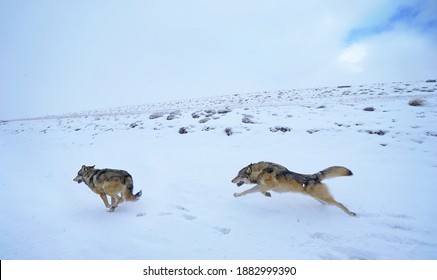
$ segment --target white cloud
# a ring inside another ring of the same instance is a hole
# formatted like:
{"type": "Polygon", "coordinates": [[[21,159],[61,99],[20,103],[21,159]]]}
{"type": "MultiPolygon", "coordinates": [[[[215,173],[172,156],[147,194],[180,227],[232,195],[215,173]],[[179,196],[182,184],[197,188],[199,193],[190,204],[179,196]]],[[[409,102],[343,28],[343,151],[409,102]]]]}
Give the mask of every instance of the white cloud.
{"type": "Polygon", "coordinates": [[[357,43],[352,45],[348,47],[343,50],[338,58],[338,62],[347,70],[354,72],[364,72],[364,64],[366,59],[368,55],[368,47],[364,44],[357,43]]]}
{"type": "Polygon", "coordinates": [[[366,73],[369,78],[376,79],[383,77],[388,81],[411,81],[423,79],[434,78],[437,76],[437,46],[433,38],[425,37],[421,33],[396,31],[369,39],[367,42],[371,47],[371,51],[366,62],[366,66],[368,73],[366,73]]]}
{"type": "Polygon", "coordinates": [[[360,42],[344,48],[339,55],[336,62],[338,68],[337,75],[341,76],[346,83],[358,84],[369,83],[399,81],[414,81],[426,79],[435,79],[437,76],[437,45],[433,39],[417,32],[407,32],[404,30],[396,30],[363,39],[360,42]]]}

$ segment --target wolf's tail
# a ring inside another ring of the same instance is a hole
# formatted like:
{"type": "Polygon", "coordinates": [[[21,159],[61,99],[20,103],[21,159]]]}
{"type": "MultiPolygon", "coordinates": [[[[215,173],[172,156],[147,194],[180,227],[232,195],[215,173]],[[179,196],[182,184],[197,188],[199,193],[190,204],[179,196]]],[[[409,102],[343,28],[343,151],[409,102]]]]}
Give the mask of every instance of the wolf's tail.
{"type": "Polygon", "coordinates": [[[124,199],[128,201],[134,201],[138,200],[141,196],[142,195],[142,191],[140,191],[135,194],[133,194],[133,181],[131,176],[128,176],[125,178],[126,190],[124,193],[124,199]]]}
{"type": "Polygon", "coordinates": [[[329,167],[313,175],[316,175],[319,181],[323,181],[322,180],[340,176],[349,176],[353,175],[352,171],[344,167],[338,166],[331,166],[333,167],[329,167]]]}

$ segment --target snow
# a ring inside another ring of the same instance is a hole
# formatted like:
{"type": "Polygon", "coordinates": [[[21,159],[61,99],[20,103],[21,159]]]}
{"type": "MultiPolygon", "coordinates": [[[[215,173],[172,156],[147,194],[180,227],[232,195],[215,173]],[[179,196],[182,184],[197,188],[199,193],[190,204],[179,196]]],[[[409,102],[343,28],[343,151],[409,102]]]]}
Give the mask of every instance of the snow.
{"type": "Polygon", "coordinates": [[[117,108],[112,109],[0,122],[0,160],[2,202],[0,206],[0,258],[4,260],[25,259],[185,259],[189,260],[202,259],[301,259],[305,260],[332,259],[437,259],[437,206],[437,83],[420,81],[408,83],[396,83],[241,94],[117,108]],[[248,185],[237,188],[230,180],[249,162],[268,161],[280,163],[296,173],[313,173],[332,165],[346,166],[354,172],[354,176],[334,178],[326,181],[334,197],[356,213],[358,217],[350,217],[336,207],[321,204],[310,197],[292,193],[273,193],[270,198],[257,193],[235,199],[232,194],[247,189],[248,185]],[[127,170],[134,178],[134,191],[143,190],[143,195],[138,202],[125,202],[113,213],[108,212],[99,197],[83,185],[72,181],[82,164],[127,170]],[[407,103],[414,98],[424,99],[424,106],[411,106],[407,103]],[[186,127],[186,134],[179,134],[180,127],[186,127]],[[232,133],[229,137],[224,131],[228,128],[232,133]],[[363,110],[371,106],[373,111],[363,110]]]}

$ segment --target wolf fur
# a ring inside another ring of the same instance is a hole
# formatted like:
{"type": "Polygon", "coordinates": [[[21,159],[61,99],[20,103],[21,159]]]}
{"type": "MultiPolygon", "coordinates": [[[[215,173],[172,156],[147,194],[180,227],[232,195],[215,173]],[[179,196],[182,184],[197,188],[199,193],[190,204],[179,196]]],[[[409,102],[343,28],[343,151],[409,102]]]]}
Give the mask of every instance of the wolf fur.
{"type": "Polygon", "coordinates": [[[127,171],[112,169],[96,169],[95,166],[87,166],[83,165],[81,169],[79,170],[77,175],[73,180],[78,183],[84,182],[93,192],[99,195],[110,212],[114,211],[117,206],[125,200],[130,201],[134,201],[138,200],[142,193],[142,191],[140,191],[134,195],[133,192],[133,183],[132,176],[127,171]],[[111,196],[111,204],[108,203],[107,195],[111,196]]]}
{"type": "Polygon", "coordinates": [[[337,206],[350,216],[357,216],[341,203],[335,200],[322,180],[340,176],[350,176],[354,174],[347,168],[339,166],[332,166],[314,174],[302,174],[291,172],[284,166],[274,163],[264,161],[249,165],[240,170],[238,174],[232,181],[239,187],[244,184],[257,184],[253,187],[240,193],[234,193],[235,197],[243,196],[251,193],[260,192],[269,198],[271,195],[269,191],[282,192],[297,192],[308,195],[324,204],[328,204],[337,206]]]}

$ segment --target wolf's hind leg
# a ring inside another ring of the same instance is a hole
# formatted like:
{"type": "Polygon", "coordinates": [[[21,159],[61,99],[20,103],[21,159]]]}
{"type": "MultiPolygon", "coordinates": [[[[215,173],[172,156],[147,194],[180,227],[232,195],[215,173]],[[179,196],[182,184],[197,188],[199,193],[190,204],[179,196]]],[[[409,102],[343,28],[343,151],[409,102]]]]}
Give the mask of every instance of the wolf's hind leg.
{"type": "Polygon", "coordinates": [[[111,198],[111,207],[116,207],[124,201],[125,200],[121,197],[117,195],[112,195],[111,198]]]}
{"type": "Polygon", "coordinates": [[[328,198],[320,199],[321,202],[324,202],[328,204],[337,206],[338,207],[344,211],[346,213],[351,216],[356,216],[356,213],[355,213],[351,211],[341,203],[337,201],[332,197],[330,197],[328,198]]]}
{"type": "Polygon", "coordinates": [[[324,205],[327,205],[327,203],[320,199],[316,198],[314,199],[316,200],[320,203],[324,205]]]}
{"type": "Polygon", "coordinates": [[[335,200],[331,194],[330,193],[327,186],[322,183],[320,183],[315,185],[310,189],[309,189],[307,193],[315,199],[322,203],[336,206],[343,210],[346,213],[351,216],[356,216],[356,214],[355,213],[351,211],[341,203],[335,200]]]}
{"type": "Polygon", "coordinates": [[[120,197],[116,195],[115,196],[111,196],[111,201],[109,212],[113,212],[117,208],[119,204],[123,202],[123,199],[120,197]]]}

